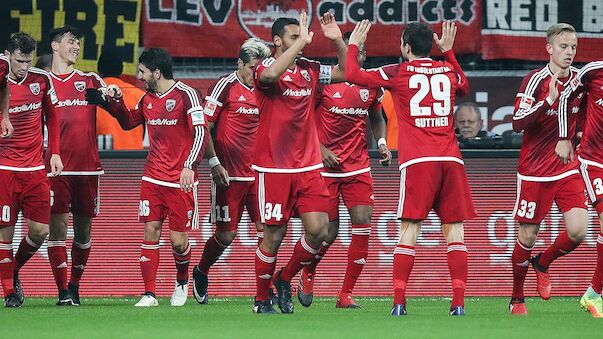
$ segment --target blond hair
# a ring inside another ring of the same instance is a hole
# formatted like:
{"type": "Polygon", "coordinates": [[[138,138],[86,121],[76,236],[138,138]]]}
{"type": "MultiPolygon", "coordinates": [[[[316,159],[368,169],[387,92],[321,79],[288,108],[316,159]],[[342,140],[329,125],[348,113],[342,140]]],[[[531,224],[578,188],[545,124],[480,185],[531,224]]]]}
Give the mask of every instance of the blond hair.
{"type": "Polygon", "coordinates": [[[575,28],[571,25],[567,23],[558,23],[549,27],[547,31],[547,43],[551,43],[552,38],[561,34],[562,33],[567,32],[572,33],[576,33],[576,32],[575,28]]]}
{"type": "Polygon", "coordinates": [[[270,56],[271,52],[268,46],[260,40],[256,38],[250,38],[246,40],[240,48],[239,57],[244,63],[248,63],[251,59],[261,59],[266,58],[270,56]]]}

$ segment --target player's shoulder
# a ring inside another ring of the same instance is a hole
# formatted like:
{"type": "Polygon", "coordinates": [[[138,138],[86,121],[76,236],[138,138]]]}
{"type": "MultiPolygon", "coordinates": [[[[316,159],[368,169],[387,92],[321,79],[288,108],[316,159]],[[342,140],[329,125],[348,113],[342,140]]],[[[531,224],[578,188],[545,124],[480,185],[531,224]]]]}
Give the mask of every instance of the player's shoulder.
{"type": "Polygon", "coordinates": [[[228,93],[231,87],[239,82],[236,75],[236,71],[222,76],[210,86],[206,97],[210,97],[216,99],[224,93],[228,93]]]}
{"type": "Polygon", "coordinates": [[[180,97],[187,99],[190,102],[192,106],[200,106],[201,102],[198,91],[192,87],[178,80],[175,84],[173,89],[175,93],[179,93],[180,97]]]}
{"type": "Polygon", "coordinates": [[[391,78],[397,77],[399,75],[400,71],[404,69],[403,66],[405,64],[388,64],[376,68],[372,68],[366,69],[366,71],[373,72],[378,72],[384,80],[388,80],[391,78]]]}
{"type": "Polygon", "coordinates": [[[319,61],[310,59],[304,57],[300,57],[296,62],[298,67],[299,67],[303,69],[320,67],[321,65],[321,63],[319,61]]]}
{"type": "Polygon", "coordinates": [[[74,69],[74,79],[77,78],[86,80],[90,80],[99,82],[102,86],[106,87],[106,85],[104,81],[97,73],[93,72],[86,72],[76,69],[74,69]]]}
{"type": "Polygon", "coordinates": [[[269,67],[274,63],[276,59],[272,56],[262,59],[257,63],[255,68],[257,69],[259,67],[269,67]]]}
{"type": "Polygon", "coordinates": [[[522,82],[522,87],[518,95],[523,94],[528,96],[533,97],[535,93],[539,91],[542,86],[546,86],[544,80],[548,78],[552,74],[546,65],[542,67],[538,68],[531,71],[525,76],[522,82]]]}
{"type": "Polygon", "coordinates": [[[590,73],[599,73],[603,72],[603,60],[599,60],[601,61],[594,61],[590,62],[580,69],[577,74],[578,78],[582,78],[586,75],[590,73]]]}
{"type": "Polygon", "coordinates": [[[5,54],[0,53],[0,64],[3,64],[8,65],[10,62],[8,56],[4,55],[5,54]]]}
{"type": "Polygon", "coordinates": [[[34,77],[35,78],[41,78],[50,80],[50,73],[42,69],[34,67],[30,67],[28,71],[29,71],[30,76],[34,77]]]}

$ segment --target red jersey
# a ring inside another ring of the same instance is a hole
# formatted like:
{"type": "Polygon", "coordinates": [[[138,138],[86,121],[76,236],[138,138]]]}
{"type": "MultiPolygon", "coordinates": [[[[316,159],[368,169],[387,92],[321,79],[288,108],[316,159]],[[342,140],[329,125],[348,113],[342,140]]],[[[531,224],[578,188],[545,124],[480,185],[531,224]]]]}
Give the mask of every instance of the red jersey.
{"type": "Polygon", "coordinates": [[[35,171],[44,169],[43,157],[43,132],[42,127],[45,120],[48,127],[49,143],[49,154],[58,153],[59,147],[59,120],[55,106],[58,101],[53,85],[48,73],[36,68],[30,68],[24,79],[18,82],[9,78],[10,93],[11,93],[9,109],[10,119],[14,129],[14,133],[11,138],[0,138],[0,169],[16,171],[35,171]]]}
{"type": "Polygon", "coordinates": [[[237,181],[251,181],[255,179],[251,167],[256,136],[259,123],[259,110],[257,106],[254,89],[248,87],[240,81],[235,72],[221,78],[209,88],[208,94],[205,98],[205,105],[204,112],[208,121],[215,123],[215,147],[216,153],[222,164],[228,172],[230,180],[237,181]]]}
{"type": "Polygon", "coordinates": [[[296,173],[314,170],[322,167],[322,159],[316,126],[315,105],[316,92],[319,81],[324,84],[330,82],[331,72],[331,66],[323,66],[318,62],[302,58],[297,60],[293,69],[287,69],[274,83],[260,84],[260,75],[276,60],[271,57],[257,63],[254,77],[256,93],[256,99],[261,113],[252,167],[259,172],[286,173],[296,173]]]}
{"type": "Polygon", "coordinates": [[[370,111],[376,110],[381,111],[381,102],[383,98],[383,91],[379,89],[371,89],[345,82],[323,86],[318,94],[317,110],[318,132],[320,143],[332,151],[341,159],[339,166],[326,169],[322,176],[334,176],[338,177],[354,175],[370,171],[370,162],[366,138],[366,120],[370,111]]]}
{"type": "Polygon", "coordinates": [[[422,58],[398,64],[384,66],[376,69],[364,70],[360,69],[356,56],[359,48],[355,45],[349,45],[346,63],[346,78],[351,82],[372,88],[383,87],[391,90],[398,123],[398,155],[401,169],[412,164],[429,161],[453,161],[463,164],[462,158],[454,131],[453,114],[455,99],[455,94],[462,96],[468,94],[469,90],[468,82],[452,51],[447,51],[444,55],[447,61],[435,61],[429,58],[422,58]]]}
{"type": "Polygon", "coordinates": [[[147,92],[132,111],[128,111],[122,100],[118,103],[114,101],[109,102],[112,109],[122,128],[129,130],[146,122],[146,126],[150,144],[142,180],[163,186],[179,188],[180,176],[183,168],[191,168],[195,173],[197,179],[197,168],[199,155],[203,155],[206,144],[206,138],[203,108],[196,90],[178,81],[167,91],[160,95],[153,92],[147,92]]]}
{"type": "Polygon", "coordinates": [[[559,138],[567,138],[573,136],[571,123],[574,110],[574,98],[588,93],[586,101],[586,120],[579,153],[580,161],[588,163],[597,167],[603,168],[603,151],[602,147],[603,143],[603,61],[594,61],[584,66],[566,89],[561,93],[559,101],[559,138]]]}
{"type": "MultiPolygon", "coordinates": [[[[555,181],[578,173],[577,160],[564,165],[556,156],[555,149],[558,139],[558,125],[557,116],[558,100],[551,104],[547,99],[550,80],[553,74],[547,66],[530,72],[524,79],[516,98],[513,120],[513,127],[516,132],[524,131],[518,167],[518,175],[522,180],[533,181],[555,181]]],[[[570,120],[571,134],[575,136],[578,112],[581,100],[576,98],[572,103],[572,112],[570,120]]],[[[571,66],[569,78],[558,78],[557,87],[560,93],[568,86],[570,82],[576,75],[576,69],[571,66]]]]}
{"type": "MultiPolygon", "coordinates": [[[[58,102],[56,106],[60,116],[60,133],[61,143],[60,154],[64,167],[62,175],[99,175],[104,174],[99,157],[96,138],[96,106],[88,104],[85,98],[85,89],[107,87],[102,79],[95,73],[86,73],[75,70],[69,74],[61,75],[50,73],[58,98],[58,102]]],[[[47,151],[45,162],[48,171],[50,155],[47,151]]]]}
{"type": "Polygon", "coordinates": [[[10,62],[7,56],[0,54],[0,85],[3,85],[8,80],[8,76],[10,72],[10,62]]]}

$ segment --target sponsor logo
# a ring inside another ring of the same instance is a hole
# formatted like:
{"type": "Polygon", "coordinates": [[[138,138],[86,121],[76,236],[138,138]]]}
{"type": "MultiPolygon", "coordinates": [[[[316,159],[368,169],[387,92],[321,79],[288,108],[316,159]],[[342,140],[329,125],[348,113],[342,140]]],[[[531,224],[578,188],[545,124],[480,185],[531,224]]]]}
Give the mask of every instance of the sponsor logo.
{"type": "Polygon", "coordinates": [[[200,125],[204,124],[204,113],[200,111],[196,111],[192,113],[191,114],[191,120],[194,126],[200,125]]]}
{"type": "Polygon", "coordinates": [[[519,106],[520,109],[524,109],[526,110],[531,108],[533,104],[534,100],[531,98],[525,97],[525,96],[521,98],[519,106]]]}
{"type": "Polygon", "coordinates": [[[58,102],[58,98],[56,94],[56,92],[54,88],[50,88],[52,89],[48,92],[49,97],[50,96],[52,104],[56,105],[58,102]]]}
{"type": "Polygon", "coordinates": [[[192,210],[188,210],[190,211],[187,211],[187,215],[188,219],[191,219],[193,215],[193,211],[192,210]]]}
{"type": "Polygon", "coordinates": [[[9,258],[5,258],[1,260],[0,259],[0,264],[9,263],[10,263],[13,261],[9,258]]]}
{"type": "Polygon", "coordinates": [[[601,98],[597,100],[596,103],[597,105],[602,106],[603,106],[603,98],[601,98]]]}
{"type": "Polygon", "coordinates": [[[251,108],[239,107],[236,111],[236,113],[254,115],[259,115],[259,109],[257,108],[251,108]]]}
{"type": "Polygon", "coordinates": [[[246,101],[247,100],[244,95],[241,95],[238,99],[238,101],[246,101]]]}
{"type": "Polygon", "coordinates": [[[169,119],[165,118],[161,119],[159,118],[155,118],[157,119],[151,119],[147,121],[147,124],[154,126],[173,126],[177,125],[178,119],[169,119]]]}
{"type": "Polygon", "coordinates": [[[262,274],[264,275],[259,275],[258,278],[266,280],[268,280],[272,278],[272,275],[270,274],[262,274]]]}
{"type": "Polygon", "coordinates": [[[145,256],[141,256],[139,260],[139,262],[147,262],[151,260],[145,256]]]}
{"type": "Polygon", "coordinates": [[[86,82],[82,81],[75,81],[74,84],[74,86],[78,91],[83,92],[85,90],[86,86],[86,82]]]}
{"type": "Polygon", "coordinates": [[[311,79],[307,70],[301,70],[300,73],[308,82],[312,80],[311,79]]]}
{"type": "Polygon", "coordinates": [[[153,108],[152,103],[150,103],[147,105],[147,109],[152,109],[153,108]]]}
{"type": "Polygon", "coordinates": [[[298,19],[301,12],[304,11],[308,14],[308,25],[311,25],[313,17],[313,8],[312,1],[306,0],[284,0],[262,1],[250,1],[238,0],[237,13],[238,20],[241,27],[249,36],[258,38],[268,43],[272,43],[271,29],[272,25],[277,19],[282,17],[298,19]]]}
{"type": "Polygon", "coordinates": [[[354,263],[361,265],[365,265],[366,264],[366,260],[365,258],[361,258],[361,259],[354,260],[354,263]]]}
{"type": "Polygon", "coordinates": [[[56,267],[57,268],[67,268],[67,263],[65,262],[63,262],[56,267]]]}
{"type": "Polygon", "coordinates": [[[12,107],[14,108],[9,108],[9,113],[19,113],[36,110],[41,108],[42,104],[41,102],[37,102],[37,103],[24,104],[20,106],[12,107]]]}
{"type": "Polygon", "coordinates": [[[290,89],[285,90],[283,93],[284,96],[297,97],[303,97],[310,96],[312,93],[312,89],[305,89],[295,90],[288,88],[290,89]]]}
{"type": "Polygon", "coordinates": [[[209,116],[213,116],[216,110],[218,105],[215,103],[210,101],[206,101],[206,104],[204,108],[204,114],[208,115],[209,116]]]}
{"type": "Polygon", "coordinates": [[[348,115],[368,115],[368,109],[354,108],[340,108],[336,106],[334,106],[329,109],[329,112],[337,114],[348,115]]]}
{"type": "Polygon", "coordinates": [[[85,269],[85,265],[81,264],[79,265],[77,265],[73,266],[73,267],[82,271],[85,269]]]}
{"type": "Polygon", "coordinates": [[[342,95],[338,92],[336,92],[333,96],[333,98],[338,98],[336,99],[342,98],[342,95]]]}
{"type": "Polygon", "coordinates": [[[572,108],[571,113],[575,114],[579,112],[579,107],[575,106],[573,107],[572,108]]]}
{"type": "Polygon", "coordinates": [[[300,262],[300,264],[305,266],[310,264],[311,263],[313,262],[311,261],[307,261],[303,262],[300,262]]]}
{"type": "Polygon", "coordinates": [[[283,79],[283,81],[291,82],[292,80],[290,76],[288,75],[286,75],[283,79]]]}
{"type": "Polygon", "coordinates": [[[369,94],[370,94],[368,89],[360,89],[359,93],[360,97],[363,102],[367,102],[369,98],[369,94]]]}
{"type": "Polygon", "coordinates": [[[527,267],[529,266],[529,261],[527,260],[523,261],[525,262],[517,263],[516,266],[527,267]]]}
{"type": "Polygon", "coordinates": [[[166,99],[166,104],[165,106],[167,111],[170,112],[174,109],[176,104],[176,100],[172,99],[168,99],[167,101],[166,99]]]}
{"type": "Polygon", "coordinates": [[[56,106],[60,108],[61,107],[80,106],[84,106],[88,105],[88,102],[86,100],[74,99],[73,100],[67,99],[68,100],[60,101],[58,102],[56,106]]]}
{"type": "Polygon", "coordinates": [[[29,83],[29,88],[32,93],[32,94],[37,95],[40,93],[40,84],[38,83],[31,83],[30,85],[29,83]]]}
{"type": "Polygon", "coordinates": [[[555,115],[557,114],[557,110],[555,109],[548,109],[546,113],[546,115],[551,116],[551,115],[555,115]]]}

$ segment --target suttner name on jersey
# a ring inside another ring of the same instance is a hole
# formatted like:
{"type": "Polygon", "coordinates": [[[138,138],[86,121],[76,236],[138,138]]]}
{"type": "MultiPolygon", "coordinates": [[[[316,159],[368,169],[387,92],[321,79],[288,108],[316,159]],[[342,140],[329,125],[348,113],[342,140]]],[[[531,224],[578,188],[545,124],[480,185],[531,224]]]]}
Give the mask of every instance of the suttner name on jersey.
{"type": "Polygon", "coordinates": [[[173,126],[177,125],[178,119],[170,119],[164,118],[162,119],[158,118],[156,119],[152,119],[148,120],[148,124],[150,125],[157,126],[173,126]]]}
{"type": "Polygon", "coordinates": [[[328,110],[332,113],[344,115],[368,115],[368,109],[356,108],[340,108],[336,106],[333,106],[328,110]]]}
{"type": "Polygon", "coordinates": [[[255,115],[259,115],[259,109],[257,108],[251,108],[239,107],[236,111],[236,113],[245,114],[255,115]]]}
{"type": "Polygon", "coordinates": [[[415,121],[415,126],[420,128],[441,127],[449,126],[449,118],[447,117],[439,117],[437,118],[416,118],[415,121]]]}
{"type": "Polygon", "coordinates": [[[39,109],[43,106],[41,102],[37,102],[37,103],[24,104],[20,106],[14,107],[9,109],[9,113],[19,113],[26,112],[39,109]]]}

